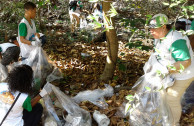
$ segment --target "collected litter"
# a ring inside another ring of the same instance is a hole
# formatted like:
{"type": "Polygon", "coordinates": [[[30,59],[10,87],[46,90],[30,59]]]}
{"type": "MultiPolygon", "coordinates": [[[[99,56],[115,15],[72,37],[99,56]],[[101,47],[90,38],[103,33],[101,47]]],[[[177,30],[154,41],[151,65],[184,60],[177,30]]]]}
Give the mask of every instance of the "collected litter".
{"type": "Polygon", "coordinates": [[[90,113],[83,109],[79,107],[79,105],[74,102],[71,98],[66,95],[56,87],[55,86],[50,84],[50,88],[51,88],[55,96],[56,96],[56,100],[58,100],[58,107],[60,102],[60,106],[62,106],[62,112],[63,118],[60,118],[60,120],[61,124],[58,123],[59,122],[59,118],[56,111],[54,111],[54,106],[50,105],[52,104],[52,101],[47,98],[48,99],[44,99],[44,102],[47,103],[45,106],[51,116],[49,116],[47,117],[51,119],[44,119],[48,121],[44,123],[46,124],[50,120],[52,120],[53,124],[55,121],[59,126],[63,125],[62,123],[63,121],[63,124],[65,119],[65,123],[64,126],[91,126],[91,118],[90,113]],[[56,120],[54,121],[53,122],[53,117],[56,120]]]}
{"type": "Polygon", "coordinates": [[[110,124],[110,120],[105,114],[101,114],[99,111],[95,110],[93,114],[94,121],[95,120],[98,124],[98,126],[108,126],[110,124]]]}
{"type": "Polygon", "coordinates": [[[85,101],[89,101],[95,105],[101,108],[105,109],[109,106],[108,105],[105,101],[104,97],[109,97],[113,96],[114,90],[115,89],[111,88],[113,87],[107,84],[105,84],[105,88],[106,87],[104,90],[100,89],[96,89],[92,91],[93,90],[82,91],[84,92],[79,92],[76,96],[72,98],[75,102],[79,104],[80,102],[85,101]]]}

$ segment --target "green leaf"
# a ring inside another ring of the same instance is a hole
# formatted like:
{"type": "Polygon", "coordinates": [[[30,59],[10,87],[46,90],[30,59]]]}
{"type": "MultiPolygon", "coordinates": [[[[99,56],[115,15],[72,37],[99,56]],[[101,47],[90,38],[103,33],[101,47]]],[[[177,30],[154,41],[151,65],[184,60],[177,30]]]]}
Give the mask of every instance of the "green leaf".
{"type": "Polygon", "coordinates": [[[131,104],[129,103],[127,103],[125,107],[125,114],[127,114],[127,113],[131,107],[131,104]]]}
{"type": "Polygon", "coordinates": [[[171,8],[178,5],[178,3],[172,3],[172,5],[171,3],[169,7],[171,8]]]}
{"type": "Polygon", "coordinates": [[[185,69],[183,65],[181,64],[180,63],[180,68],[179,72],[182,73],[184,70],[185,69]]]}
{"type": "Polygon", "coordinates": [[[169,6],[169,3],[163,2],[163,5],[169,6]]]}
{"type": "Polygon", "coordinates": [[[159,50],[156,48],[154,48],[157,53],[161,53],[160,50],[159,50]]]}
{"type": "Polygon", "coordinates": [[[124,71],[128,70],[127,69],[125,65],[123,64],[119,64],[119,70],[124,71]]]}
{"type": "Polygon", "coordinates": [[[132,95],[127,95],[125,98],[130,101],[133,101],[134,100],[134,96],[132,95]]]}
{"type": "Polygon", "coordinates": [[[146,86],[145,88],[147,91],[151,91],[151,88],[146,86]]]}
{"type": "Polygon", "coordinates": [[[123,56],[126,54],[122,52],[121,53],[120,55],[123,56]]]}
{"type": "Polygon", "coordinates": [[[162,74],[160,70],[156,70],[157,75],[160,76],[162,74]]]}

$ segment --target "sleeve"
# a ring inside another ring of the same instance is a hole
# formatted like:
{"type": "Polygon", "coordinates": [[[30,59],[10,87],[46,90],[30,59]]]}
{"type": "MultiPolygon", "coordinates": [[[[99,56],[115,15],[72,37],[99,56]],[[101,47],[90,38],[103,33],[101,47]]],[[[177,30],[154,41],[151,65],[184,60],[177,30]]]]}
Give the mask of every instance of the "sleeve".
{"type": "Polygon", "coordinates": [[[25,23],[21,23],[19,26],[19,32],[20,36],[25,36],[23,37],[27,36],[27,27],[25,23]]]}
{"type": "Polygon", "coordinates": [[[194,30],[194,19],[191,24],[190,30],[194,30]]]}
{"type": "Polygon", "coordinates": [[[191,58],[188,47],[187,48],[186,40],[182,39],[178,39],[180,40],[176,40],[171,46],[169,50],[169,52],[170,50],[172,54],[171,54],[174,59],[176,62],[179,61],[183,61],[187,60],[191,58]]]}
{"type": "Polygon", "coordinates": [[[23,108],[30,112],[31,110],[32,112],[31,100],[32,99],[28,96],[24,102],[22,106],[23,108]]]}
{"type": "Polygon", "coordinates": [[[2,48],[0,46],[0,54],[2,52],[2,48]]]}

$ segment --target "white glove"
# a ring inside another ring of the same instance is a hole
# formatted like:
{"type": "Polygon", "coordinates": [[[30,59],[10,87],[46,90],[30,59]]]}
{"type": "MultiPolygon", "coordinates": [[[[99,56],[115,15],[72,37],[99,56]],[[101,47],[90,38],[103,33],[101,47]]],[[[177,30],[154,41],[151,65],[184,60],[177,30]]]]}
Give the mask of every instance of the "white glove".
{"type": "Polygon", "coordinates": [[[32,41],[31,44],[33,46],[41,47],[41,42],[36,41],[32,41]]]}
{"type": "Polygon", "coordinates": [[[43,97],[48,94],[46,90],[43,88],[39,94],[42,98],[43,97]]]}
{"type": "Polygon", "coordinates": [[[47,94],[50,94],[52,92],[52,88],[50,83],[47,82],[39,94],[42,98],[43,97],[47,94]]]}
{"type": "Polygon", "coordinates": [[[41,42],[37,35],[36,34],[35,39],[36,41],[41,43],[41,42]]]}

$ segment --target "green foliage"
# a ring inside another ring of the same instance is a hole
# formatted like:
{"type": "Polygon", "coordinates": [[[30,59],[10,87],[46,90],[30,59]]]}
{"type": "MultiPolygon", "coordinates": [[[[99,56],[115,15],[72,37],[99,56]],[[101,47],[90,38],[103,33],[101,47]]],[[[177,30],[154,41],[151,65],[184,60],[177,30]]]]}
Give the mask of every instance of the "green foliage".
{"type": "Polygon", "coordinates": [[[147,91],[151,91],[151,88],[146,86],[145,88],[147,91]]]}
{"type": "Polygon", "coordinates": [[[120,71],[126,71],[127,70],[126,66],[122,63],[122,60],[118,58],[117,63],[118,63],[118,67],[120,71]]]}
{"type": "Polygon", "coordinates": [[[152,49],[151,47],[143,45],[144,44],[140,41],[136,41],[134,42],[130,42],[126,44],[126,47],[130,48],[128,49],[135,48],[139,48],[137,49],[148,51],[152,49]]]}

